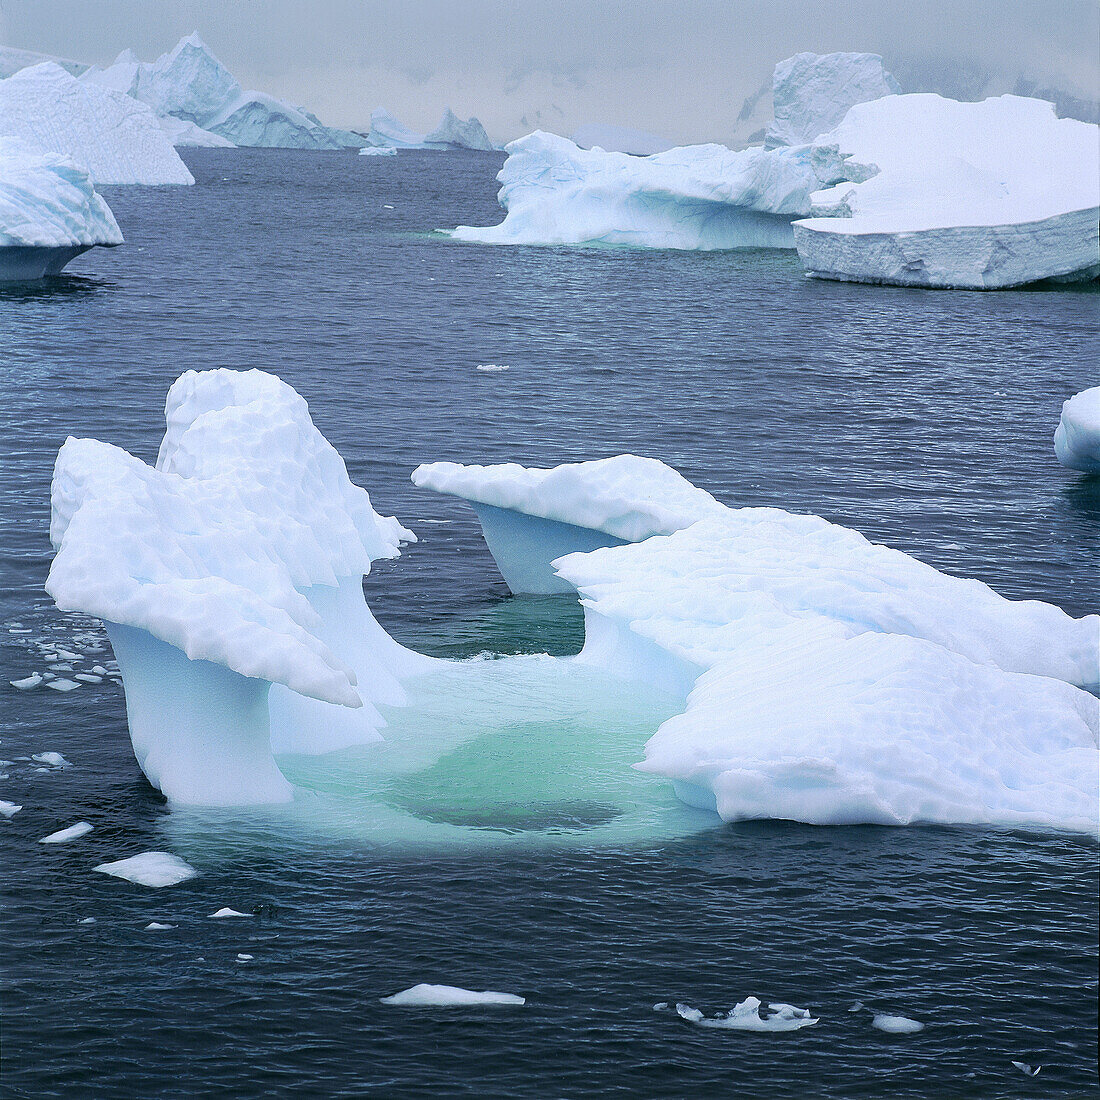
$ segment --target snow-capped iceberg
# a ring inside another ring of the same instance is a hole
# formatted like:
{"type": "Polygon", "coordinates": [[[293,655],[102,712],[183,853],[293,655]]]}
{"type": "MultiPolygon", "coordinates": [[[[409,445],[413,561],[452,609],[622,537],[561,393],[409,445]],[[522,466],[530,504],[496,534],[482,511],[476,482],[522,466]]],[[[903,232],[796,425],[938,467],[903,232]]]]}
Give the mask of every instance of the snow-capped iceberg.
{"type": "Polygon", "coordinates": [[[372,112],[370,129],[367,139],[369,145],[380,148],[431,149],[441,150],[463,148],[475,150],[493,150],[497,148],[489,139],[480,121],[473,117],[465,121],[461,120],[447,107],[444,112],[440,122],[434,130],[427,134],[418,133],[403,124],[383,108],[377,108],[372,112]]]}
{"type": "Polygon", "coordinates": [[[1100,386],[1080,392],[1067,400],[1063,405],[1059,423],[1054,436],[1054,446],[1056,457],[1067,468],[1086,473],[1100,473],[1100,386]]]}
{"type": "Polygon", "coordinates": [[[880,55],[865,53],[832,53],[822,55],[804,52],[779,62],[774,69],[772,88],[774,117],[765,134],[765,148],[806,144],[837,126],[854,105],[902,92],[900,86],[885,69],[880,55]]]}
{"type": "Polygon", "coordinates": [[[175,802],[211,804],[275,801],[289,797],[291,789],[273,761],[270,713],[278,715],[282,751],[317,751],[377,739],[382,720],[374,704],[403,701],[398,677],[424,660],[404,651],[377,627],[363,599],[361,580],[375,558],[393,556],[412,533],[372,510],[367,492],[352,486],[341,458],[313,426],[304,399],[270,374],[219,370],[184,374],[168,392],[166,430],[155,469],[108,443],[70,438],[58,454],[52,490],[51,538],[57,550],[46,588],[60,606],[104,619],[125,681],[128,716],[135,754],[148,779],[175,802]],[[341,708],[362,708],[349,718],[341,708]]]}
{"type": "Polygon", "coordinates": [[[812,161],[809,147],[734,152],[720,145],[685,146],[644,158],[600,149],[583,150],[567,139],[538,130],[505,146],[508,157],[497,178],[502,185],[497,199],[508,214],[500,225],[488,227],[460,226],[451,232],[456,239],[485,243],[554,245],[596,243],[684,249],[793,248],[791,217],[810,212],[810,194],[839,178],[823,160],[812,161]]]}
{"type": "Polygon", "coordinates": [[[1100,274],[1098,126],[1070,119],[1058,119],[1048,102],[1007,95],[976,103],[961,103],[929,93],[888,97],[855,106],[835,130],[814,140],[814,158],[831,166],[841,157],[848,181],[813,195],[813,217],[794,223],[795,241],[803,264],[812,275],[851,281],[975,289],[1009,287],[1044,279],[1088,279],[1100,274]]]}
{"type": "MultiPolygon", "coordinates": [[[[88,71],[82,80],[124,93],[150,106],[159,117],[179,119],[237,146],[331,149],[362,145],[365,139],[349,132],[326,127],[310,112],[258,91],[246,91],[210,50],[196,32],[180,40],[174,48],[149,64],[141,62],[127,50],[108,69],[88,71]]],[[[201,144],[193,130],[177,131],[192,139],[187,144],[201,144]]]]}
{"type": "Polygon", "coordinates": [[[0,134],[15,136],[40,149],[69,156],[88,171],[96,186],[111,184],[191,184],[195,181],[148,107],[119,92],[76,79],[55,63],[45,63],[22,70],[0,82],[0,134]]]}
{"type": "Polygon", "coordinates": [[[645,131],[603,124],[588,124],[580,127],[572,134],[571,141],[581,149],[599,149],[630,154],[636,156],[647,156],[666,151],[674,147],[672,143],[655,134],[645,131]]]}
{"type": "Polygon", "coordinates": [[[123,243],[123,236],[105,200],[96,192],[88,173],[70,158],[56,153],[40,152],[17,138],[0,137],[0,281],[35,279],[59,273],[72,258],[97,245],[110,247],[123,243]]]}

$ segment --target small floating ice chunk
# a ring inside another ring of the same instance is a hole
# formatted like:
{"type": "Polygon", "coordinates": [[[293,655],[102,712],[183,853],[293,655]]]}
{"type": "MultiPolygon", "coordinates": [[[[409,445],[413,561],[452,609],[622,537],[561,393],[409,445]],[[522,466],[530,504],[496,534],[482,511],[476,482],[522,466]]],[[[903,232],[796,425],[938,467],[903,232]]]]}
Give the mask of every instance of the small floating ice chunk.
{"type": "Polygon", "coordinates": [[[524,1005],[525,998],[513,994],[490,991],[475,991],[452,986],[421,983],[393,995],[381,999],[381,1003],[390,1005],[412,1007],[442,1006],[501,1005],[524,1005]]]}
{"type": "Polygon", "coordinates": [[[97,865],[94,870],[141,885],[157,888],[173,885],[191,878],[198,874],[196,869],[181,859],[167,852],[149,851],[132,857],[112,862],[97,865]]]}
{"type": "Polygon", "coordinates": [[[761,1001],[751,996],[738,1004],[726,1014],[706,1018],[701,1011],[685,1004],[676,1004],[676,1012],[685,1020],[703,1027],[719,1029],[762,1031],[791,1031],[814,1025],[820,1020],[811,1016],[810,1011],[783,1003],[768,1004],[769,1015],[763,1018],[760,1013],[761,1001]]]}
{"type": "Polygon", "coordinates": [[[68,692],[74,690],[80,686],[77,681],[65,678],[60,678],[49,681],[47,685],[51,689],[62,692],[68,692]]]}
{"type": "Polygon", "coordinates": [[[58,649],[57,652],[58,657],[63,661],[77,661],[81,660],[81,655],[64,649],[58,649]]]}
{"type": "Polygon", "coordinates": [[[914,1033],[923,1030],[925,1025],[918,1021],[902,1016],[876,1013],[872,1020],[872,1026],[887,1033],[902,1034],[914,1033]]]}
{"type": "Polygon", "coordinates": [[[210,919],[237,918],[250,918],[252,914],[241,912],[228,907],[224,907],[210,915],[210,919]]]}
{"type": "Polygon", "coordinates": [[[96,665],[92,667],[92,673],[101,676],[107,676],[107,670],[104,666],[100,665],[96,665]]]}
{"type": "Polygon", "coordinates": [[[1037,1076],[1043,1067],[1041,1065],[1033,1067],[1029,1064],[1014,1060],[1010,1063],[1021,1072],[1028,1076],[1033,1077],[1037,1076]]]}
{"type": "Polygon", "coordinates": [[[82,837],[93,830],[93,826],[85,821],[80,821],[66,828],[59,830],[39,839],[39,843],[48,844],[64,843],[82,837]]]}
{"type": "Polygon", "coordinates": [[[12,802],[0,799],[0,815],[9,819],[23,808],[22,805],[16,804],[12,802]]]}
{"type": "Polygon", "coordinates": [[[238,953],[235,959],[239,962],[246,962],[251,961],[255,958],[253,955],[245,953],[238,953]]]}
{"type": "Polygon", "coordinates": [[[82,919],[77,923],[84,925],[92,924],[96,923],[96,918],[92,917],[87,917],[82,919]]]}
{"type": "Polygon", "coordinates": [[[863,1010],[865,1006],[860,1001],[856,1001],[849,1007],[848,1012],[853,1013],[863,1010]]]}
{"type": "Polygon", "coordinates": [[[101,676],[88,673],[77,673],[74,677],[75,680],[85,683],[93,684],[102,682],[102,678],[101,676]]]}
{"type": "Polygon", "coordinates": [[[144,929],[144,931],[162,931],[174,929],[177,926],[156,922],[150,922],[144,929]]]}
{"type": "Polygon", "coordinates": [[[658,1012],[664,1012],[669,1010],[670,1006],[668,1002],[661,1002],[653,1005],[653,1011],[658,1012]]]}
{"type": "Polygon", "coordinates": [[[12,687],[22,691],[29,690],[37,686],[43,682],[43,677],[38,673],[33,673],[29,676],[15,681],[9,681],[12,687]]]}
{"type": "Polygon", "coordinates": [[[475,369],[480,372],[502,372],[510,369],[509,365],[504,364],[487,363],[483,364],[478,364],[475,369]]]}
{"type": "Polygon", "coordinates": [[[70,762],[61,754],[53,751],[36,754],[32,754],[31,759],[36,762],[48,765],[52,767],[62,767],[71,766],[70,762]]]}

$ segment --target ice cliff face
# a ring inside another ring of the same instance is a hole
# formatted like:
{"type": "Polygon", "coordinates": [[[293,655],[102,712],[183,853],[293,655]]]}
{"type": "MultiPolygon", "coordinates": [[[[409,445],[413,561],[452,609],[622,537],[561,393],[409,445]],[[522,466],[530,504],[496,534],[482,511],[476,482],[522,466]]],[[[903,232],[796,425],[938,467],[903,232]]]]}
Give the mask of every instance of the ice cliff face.
{"type": "Polygon", "coordinates": [[[1081,392],[1067,400],[1064,404],[1054,438],[1054,447],[1057,458],[1066,467],[1083,473],[1100,474],[1100,386],[1081,392]]]}
{"type": "Polygon", "coordinates": [[[1050,103],[1008,95],[976,103],[959,103],[930,93],[890,97],[854,107],[834,131],[815,139],[813,156],[833,166],[839,157],[851,182],[813,195],[814,212],[824,215],[795,223],[795,238],[802,262],[812,274],[833,278],[912,285],[982,288],[1013,286],[1045,278],[1094,277],[1100,270],[1097,230],[1100,183],[1097,126],[1056,116],[1050,103]]]}
{"type": "Polygon", "coordinates": [[[773,119],[765,134],[765,148],[803,145],[834,128],[854,105],[902,92],[900,86],[886,70],[879,55],[864,53],[836,53],[826,54],[800,53],[777,64],[773,76],[773,119]]]}
{"type": "Polygon", "coordinates": [[[0,137],[0,281],[33,278],[58,273],[71,258],[96,245],[111,246],[123,243],[123,236],[105,200],[96,192],[88,173],[70,158],[56,153],[42,153],[16,138],[0,137]]]}
{"type": "Polygon", "coordinates": [[[40,149],[69,156],[88,171],[95,185],[118,184],[191,184],[195,181],[163,132],[155,115],[147,106],[110,88],[82,82],[51,62],[24,69],[0,82],[0,135],[15,136],[40,149]]]}
{"type": "Polygon", "coordinates": [[[493,150],[497,148],[490,140],[478,119],[474,118],[464,121],[455,116],[450,108],[446,108],[439,124],[429,134],[421,134],[411,130],[382,108],[377,108],[372,112],[370,133],[367,140],[371,146],[381,148],[436,149],[442,150],[463,148],[475,150],[493,150]]]}
{"type": "Polygon", "coordinates": [[[311,113],[261,92],[246,91],[214,55],[197,34],[191,34],[152,63],[142,63],[129,51],[124,51],[110,68],[86,72],[83,81],[120,91],[148,105],[159,117],[175,119],[216,136],[213,140],[198,137],[191,129],[176,130],[190,144],[218,144],[216,137],[232,145],[316,149],[336,149],[363,144],[364,139],[345,131],[325,127],[311,113]]]}
{"type": "Polygon", "coordinates": [[[502,184],[498,198],[507,215],[503,224],[490,227],[461,226],[452,232],[456,239],[499,244],[566,244],[599,243],[687,249],[713,249],[751,247],[793,247],[790,217],[809,211],[810,194],[836,177],[823,162],[813,163],[808,147],[767,151],[757,148],[735,153],[718,144],[678,148],[644,158],[598,150],[582,150],[565,138],[537,131],[506,146],[509,156],[497,178],[502,184]]]}

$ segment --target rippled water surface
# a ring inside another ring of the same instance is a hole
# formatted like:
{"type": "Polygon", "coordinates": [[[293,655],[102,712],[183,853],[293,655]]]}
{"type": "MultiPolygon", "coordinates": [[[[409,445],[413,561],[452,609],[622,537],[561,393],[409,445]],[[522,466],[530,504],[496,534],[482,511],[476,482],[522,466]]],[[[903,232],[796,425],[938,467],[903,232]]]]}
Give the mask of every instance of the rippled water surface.
{"type": "MultiPolygon", "coordinates": [[[[79,258],[66,277],[37,289],[0,289],[0,633],[1,797],[25,808],[0,826],[3,855],[3,1090],[22,1097],[299,1096],[1082,1096],[1096,1093],[1097,844],[1089,837],[957,828],[817,828],[779,823],[720,826],[699,819],[617,833],[636,779],[619,780],[629,739],[593,754],[607,777],[598,797],[571,797],[545,746],[579,767],[587,731],[567,706],[548,703],[532,768],[502,733],[386,788],[380,802],[396,812],[431,806],[437,828],[474,836],[463,846],[334,826],[331,815],[169,813],[132,760],[120,687],[109,679],[68,693],[8,689],[60,646],[80,671],[110,658],[96,623],[58,613],[40,590],[47,568],[51,460],[67,434],[96,436],[152,461],[161,438],[164,391],[184,368],[263,367],[295,385],[380,512],[396,513],[422,540],[366,580],[369,603],[400,640],[438,656],[576,651],[582,623],[568,600],[509,600],[469,511],[408,482],[416,463],[439,458],[548,464],[631,451],[660,457],[727,502],[814,511],[1014,597],[1052,600],[1077,615],[1099,607],[1100,485],[1060,469],[1050,446],[1061,400],[1098,380],[1098,295],[1073,289],[979,294],[862,287],[804,280],[792,255],[485,248],[452,244],[433,229],[495,221],[495,155],[402,153],[395,158],[199,149],[186,153],[197,187],[108,191],[128,244],[79,258]],[[819,1025],[781,1036],[700,1029],[651,1006],[677,1000],[715,1013],[750,995],[812,1008],[819,1025]],[[411,1011],[380,1005],[379,998],[421,981],[522,993],[524,1008],[411,1011]],[[198,878],[158,892],[92,873],[94,864],[151,849],[171,850],[200,869],[198,878]],[[917,1035],[884,1035],[853,1002],[924,1021],[917,1035]],[[40,846],[38,838],[80,819],[96,829],[68,845],[40,846]],[[256,914],[248,920],[208,920],[222,905],[256,914]],[[18,758],[62,751],[71,768],[18,758]],[[1033,1081],[1011,1066],[1012,1059],[1045,1066],[1033,1081]],[[553,802],[528,805],[534,790],[553,791],[553,802]]],[[[637,727],[639,758],[648,711],[636,699],[619,732],[637,727]]],[[[325,787],[324,762],[297,761],[302,776],[325,787]]]]}

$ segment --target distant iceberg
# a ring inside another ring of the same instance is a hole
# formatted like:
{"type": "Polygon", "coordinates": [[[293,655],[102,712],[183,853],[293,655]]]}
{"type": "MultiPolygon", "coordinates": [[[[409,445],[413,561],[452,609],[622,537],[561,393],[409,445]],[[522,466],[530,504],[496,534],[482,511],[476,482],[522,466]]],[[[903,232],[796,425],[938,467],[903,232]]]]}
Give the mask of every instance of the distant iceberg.
{"type": "Polygon", "coordinates": [[[1067,468],[1086,473],[1100,474],[1100,387],[1095,387],[1077,394],[1064,403],[1054,438],[1054,447],[1057,458],[1067,468]]]}
{"type": "MultiPolygon", "coordinates": [[[[159,117],[177,119],[211,133],[233,145],[328,150],[364,145],[364,138],[348,131],[326,127],[310,112],[261,92],[244,90],[196,33],[181,39],[174,48],[151,63],[141,63],[131,51],[125,51],[106,69],[92,69],[83,75],[82,81],[116,90],[149,105],[159,117]]],[[[191,129],[179,129],[177,135],[189,138],[186,144],[214,144],[199,138],[191,129]]]]}
{"type": "Polygon", "coordinates": [[[159,118],[160,125],[174,147],[187,147],[234,148],[234,143],[218,134],[202,129],[192,122],[179,119],[173,116],[164,116],[159,118]]]}
{"type": "Polygon", "coordinates": [[[0,137],[0,281],[27,280],[58,274],[72,258],[97,245],[111,247],[123,243],[123,236],[105,200],[96,192],[87,171],[64,155],[40,152],[16,138],[0,137]]]}
{"type": "Polygon", "coordinates": [[[478,119],[474,118],[464,121],[455,116],[450,108],[446,108],[440,122],[434,130],[427,134],[420,134],[408,128],[383,108],[376,108],[372,113],[370,130],[367,140],[371,146],[380,148],[433,149],[443,150],[460,148],[489,151],[497,148],[490,140],[478,119]]]}
{"type": "Polygon", "coordinates": [[[602,124],[591,124],[579,127],[571,136],[572,142],[582,149],[600,148],[605,151],[619,152],[637,156],[647,156],[673,149],[674,144],[655,134],[639,130],[602,124]]]}
{"type": "Polygon", "coordinates": [[[64,154],[86,168],[96,186],[115,184],[194,184],[193,178],[149,107],[115,90],[76,79],[58,65],[49,62],[23,69],[0,83],[0,132],[20,138],[41,150],[64,154]]]}
{"type": "Polygon", "coordinates": [[[359,150],[359,155],[364,156],[395,156],[397,152],[396,147],[387,147],[365,146],[359,150]]]}
{"type": "Polygon", "coordinates": [[[984,289],[1016,286],[1044,279],[1091,279],[1100,274],[1100,174],[1098,126],[1070,119],[1058,119],[1048,102],[1007,95],[977,103],[960,103],[932,94],[893,96],[855,106],[835,130],[814,140],[814,160],[832,165],[841,157],[848,181],[812,196],[814,217],[794,223],[795,241],[803,264],[812,275],[843,280],[906,285],[984,289]]]}
{"type": "MultiPolygon", "coordinates": [[[[728,508],[656,460],[627,456],[542,470],[430,464],[415,479],[494,510],[485,532],[505,576],[516,561],[552,569],[582,599],[585,646],[576,658],[454,662],[426,658],[399,645],[375,622],[363,598],[362,575],[412,537],[396,520],[377,515],[292,388],[260,371],[184,374],[168,393],[166,430],[155,469],[116,448],[91,440],[68,440],[58,455],[52,492],[51,538],[57,550],[46,587],[61,608],[103,618],[122,669],[133,750],[145,774],[176,804],[277,803],[294,793],[276,758],[380,742],[390,718],[409,710],[414,683],[436,701],[423,718],[435,731],[449,724],[447,707],[466,707],[490,668],[538,693],[540,683],[610,684],[618,723],[633,697],[660,691],[669,706],[639,740],[640,770],[670,780],[682,801],[728,819],[780,818],[828,824],[950,822],[1096,830],[1098,720],[1100,617],[1073,619],[1052,604],[1004,599],[980,582],[955,578],[823,519],[764,508],[728,508]]],[[[580,805],[531,807],[531,820],[604,820],[607,808],[585,799],[583,790],[570,795],[580,805]]],[[[534,742],[523,751],[546,766],[555,749],[534,742]]],[[[592,701],[576,699],[579,721],[592,701]]]]}

